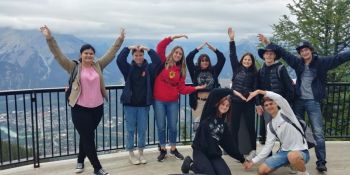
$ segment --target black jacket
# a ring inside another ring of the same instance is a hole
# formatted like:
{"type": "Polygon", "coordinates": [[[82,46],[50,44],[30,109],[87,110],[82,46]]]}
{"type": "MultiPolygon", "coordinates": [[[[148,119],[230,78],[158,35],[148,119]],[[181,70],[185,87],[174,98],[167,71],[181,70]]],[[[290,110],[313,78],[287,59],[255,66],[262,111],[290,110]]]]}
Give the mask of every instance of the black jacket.
{"type": "MultiPolygon", "coordinates": [[[[131,75],[134,70],[136,70],[135,68],[136,64],[131,64],[127,62],[127,58],[129,54],[130,51],[126,46],[119,54],[116,61],[119,68],[124,77],[125,83],[125,84],[121,97],[121,102],[124,104],[130,104],[131,102],[132,95],[131,85],[132,87],[131,75]]],[[[161,67],[161,63],[160,58],[156,52],[152,49],[151,48],[148,52],[148,53],[152,61],[151,65],[145,59],[143,65],[141,65],[145,67],[145,75],[147,78],[146,85],[145,83],[145,88],[147,88],[146,100],[146,104],[147,106],[152,104],[153,102],[153,87],[156,74],[161,67]]]]}
{"type": "Polygon", "coordinates": [[[204,153],[208,158],[214,158],[223,156],[220,147],[224,149],[230,156],[238,160],[242,163],[245,161],[243,155],[239,152],[238,148],[238,144],[236,144],[232,138],[231,132],[228,127],[225,120],[224,123],[223,133],[219,135],[220,137],[219,141],[213,138],[210,131],[210,124],[216,119],[222,122],[224,119],[216,118],[216,109],[217,111],[216,105],[220,99],[228,95],[232,95],[232,89],[214,89],[210,94],[204,107],[200,123],[195,136],[192,146],[193,149],[197,149],[204,153]]]}
{"type": "MultiPolygon", "coordinates": [[[[239,62],[237,58],[235,42],[231,40],[230,45],[230,58],[233,75],[232,80],[232,89],[237,91],[247,98],[249,95],[249,93],[255,91],[257,86],[257,76],[255,71],[254,68],[250,67],[251,68],[246,68],[242,65],[239,62]]],[[[238,102],[245,102],[237,96],[233,96],[233,101],[238,102]]],[[[252,101],[256,100],[255,97],[252,101]]],[[[257,101],[254,102],[258,103],[257,101]]]]}
{"type": "Polygon", "coordinates": [[[196,86],[200,85],[198,82],[198,77],[200,73],[204,73],[205,72],[210,73],[214,80],[214,84],[208,88],[194,92],[195,93],[190,94],[190,104],[191,108],[196,109],[197,105],[197,92],[205,91],[209,92],[214,88],[216,88],[220,86],[218,81],[218,77],[222,70],[225,63],[226,59],[222,52],[220,52],[217,48],[215,52],[215,53],[217,57],[217,64],[213,65],[207,69],[205,70],[201,70],[199,65],[195,65],[193,60],[194,60],[195,55],[199,52],[197,49],[195,49],[189,53],[186,58],[186,64],[192,81],[194,86],[196,86]]]}
{"type": "MultiPolygon", "coordinates": [[[[338,66],[343,63],[350,60],[350,51],[346,51],[333,56],[320,57],[317,55],[313,55],[311,63],[309,65],[310,70],[316,73],[316,76],[312,82],[311,85],[315,101],[320,101],[326,97],[326,83],[327,71],[337,67],[338,66]]],[[[305,65],[304,60],[288,52],[281,47],[273,43],[269,44],[276,48],[276,50],[281,56],[295,71],[297,76],[296,87],[296,96],[299,97],[301,96],[301,78],[303,71],[304,73],[305,65]]]]}
{"type": "Polygon", "coordinates": [[[281,62],[276,62],[268,67],[265,63],[262,68],[259,69],[258,74],[258,89],[272,91],[279,94],[285,98],[291,104],[293,103],[295,91],[295,87],[293,84],[292,80],[289,75],[286,68],[285,67],[281,62]]]}

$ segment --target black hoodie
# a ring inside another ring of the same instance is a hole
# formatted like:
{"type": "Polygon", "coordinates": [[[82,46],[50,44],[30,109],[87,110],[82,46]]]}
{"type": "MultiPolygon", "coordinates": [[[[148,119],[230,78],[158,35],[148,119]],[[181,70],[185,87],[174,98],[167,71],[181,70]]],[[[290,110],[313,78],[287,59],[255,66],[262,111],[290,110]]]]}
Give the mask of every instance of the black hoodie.
{"type": "Polygon", "coordinates": [[[239,160],[242,164],[245,160],[243,156],[238,149],[238,144],[236,144],[232,138],[231,132],[228,127],[227,122],[226,124],[225,118],[221,118],[217,117],[217,109],[216,104],[224,97],[228,95],[233,95],[231,89],[218,89],[213,90],[210,94],[203,109],[203,112],[201,118],[200,124],[197,130],[192,146],[193,149],[199,150],[205,154],[208,158],[214,158],[222,156],[222,152],[219,146],[220,146],[232,157],[239,160]]]}

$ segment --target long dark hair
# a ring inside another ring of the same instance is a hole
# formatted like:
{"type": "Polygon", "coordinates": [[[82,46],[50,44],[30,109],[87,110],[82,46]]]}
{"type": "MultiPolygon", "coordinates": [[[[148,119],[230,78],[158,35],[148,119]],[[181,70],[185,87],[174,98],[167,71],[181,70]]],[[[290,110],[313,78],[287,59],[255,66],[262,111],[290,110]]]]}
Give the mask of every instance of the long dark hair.
{"type": "Polygon", "coordinates": [[[240,60],[240,64],[242,65],[243,59],[245,56],[250,56],[250,57],[252,60],[252,64],[248,69],[252,71],[253,71],[254,74],[258,73],[257,72],[257,70],[255,62],[255,58],[252,53],[246,52],[248,53],[243,54],[240,60]]]}
{"type": "Polygon", "coordinates": [[[201,60],[205,58],[207,58],[209,62],[209,65],[207,69],[210,69],[212,67],[211,60],[209,56],[210,55],[205,54],[201,54],[198,58],[197,61],[196,66],[198,66],[198,67],[201,71],[201,60]]]}
{"type": "Polygon", "coordinates": [[[231,100],[231,96],[229,95],[226,96],[220,99],[218,103],[215,105],[217,110],[216,111],[217,116],[221,115],[224,119],[225,117],[225,120],[228,124],[229,127],[231,124],[230,125],[231,121],[231,116],[232,110],[231,112],[232,107],[231,100]],[[220,114],[219,109],[220,104],[221,104],[225,101],[227,100],[228,101],[230,105],[228,111],[226,113],[222,114],[220,114]]]}

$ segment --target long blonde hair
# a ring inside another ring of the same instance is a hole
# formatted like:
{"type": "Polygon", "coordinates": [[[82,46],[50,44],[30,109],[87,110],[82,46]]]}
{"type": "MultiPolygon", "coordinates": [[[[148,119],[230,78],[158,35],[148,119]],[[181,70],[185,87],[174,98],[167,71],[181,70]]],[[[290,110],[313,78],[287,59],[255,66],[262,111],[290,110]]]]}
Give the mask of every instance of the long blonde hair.
{"type": "Polygon", "coordinates": [[[172,66],[175,65],[177,66],[181,64],[181,68],[180,72],[182,77],[185,77],[186,75],[186,71],[185,56],[184,56],[185,54],[183,48],[180,46],[175,46],[171,51],[169,55],[166,57],[165,66],[163,66],[167,69],[172,66]],[[180,61],[176,63],[173,59],[173,58],[172,54],[173,55],[176,49],[179,49],[177,48],[181,49],[182,53],[183,53],[180,61]]]}

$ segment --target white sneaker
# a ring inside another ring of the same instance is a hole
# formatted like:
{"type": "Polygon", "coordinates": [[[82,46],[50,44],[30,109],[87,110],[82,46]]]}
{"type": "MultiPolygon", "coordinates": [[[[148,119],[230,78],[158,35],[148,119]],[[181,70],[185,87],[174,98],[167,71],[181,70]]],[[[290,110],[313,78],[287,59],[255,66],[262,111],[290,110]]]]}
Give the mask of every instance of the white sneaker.
{"type": "Polygon", "coordinates": [[[139,158],[140,163],[145,164],[147,163],[147,161],[142,154],[139,158]]]}
{"type": "Polygon", "coordinates": [[[74,172],[77,173],[82,173],[84,170],[84,164],[82,163],[77,163],[76,168],[74,172]]]}
{"type": "Polygon", "coordinates": [[[306,171],[304,172],[298,172],[298,175],[311,175],[306,171]]]}
{"type": "Polygon", "coordinates": [[[292,166],[290,165],[288,166],[289,168],[288,172],[289,170],[289,174],[295,174],[299,172],[292,166]]]}
{"type": "Polygon", "coordinates": [[[131,164],[136,165],[140,164],[140,162],[138,158],[136,158],[133,152],[129,152],[129,160],[131,164]]]}

